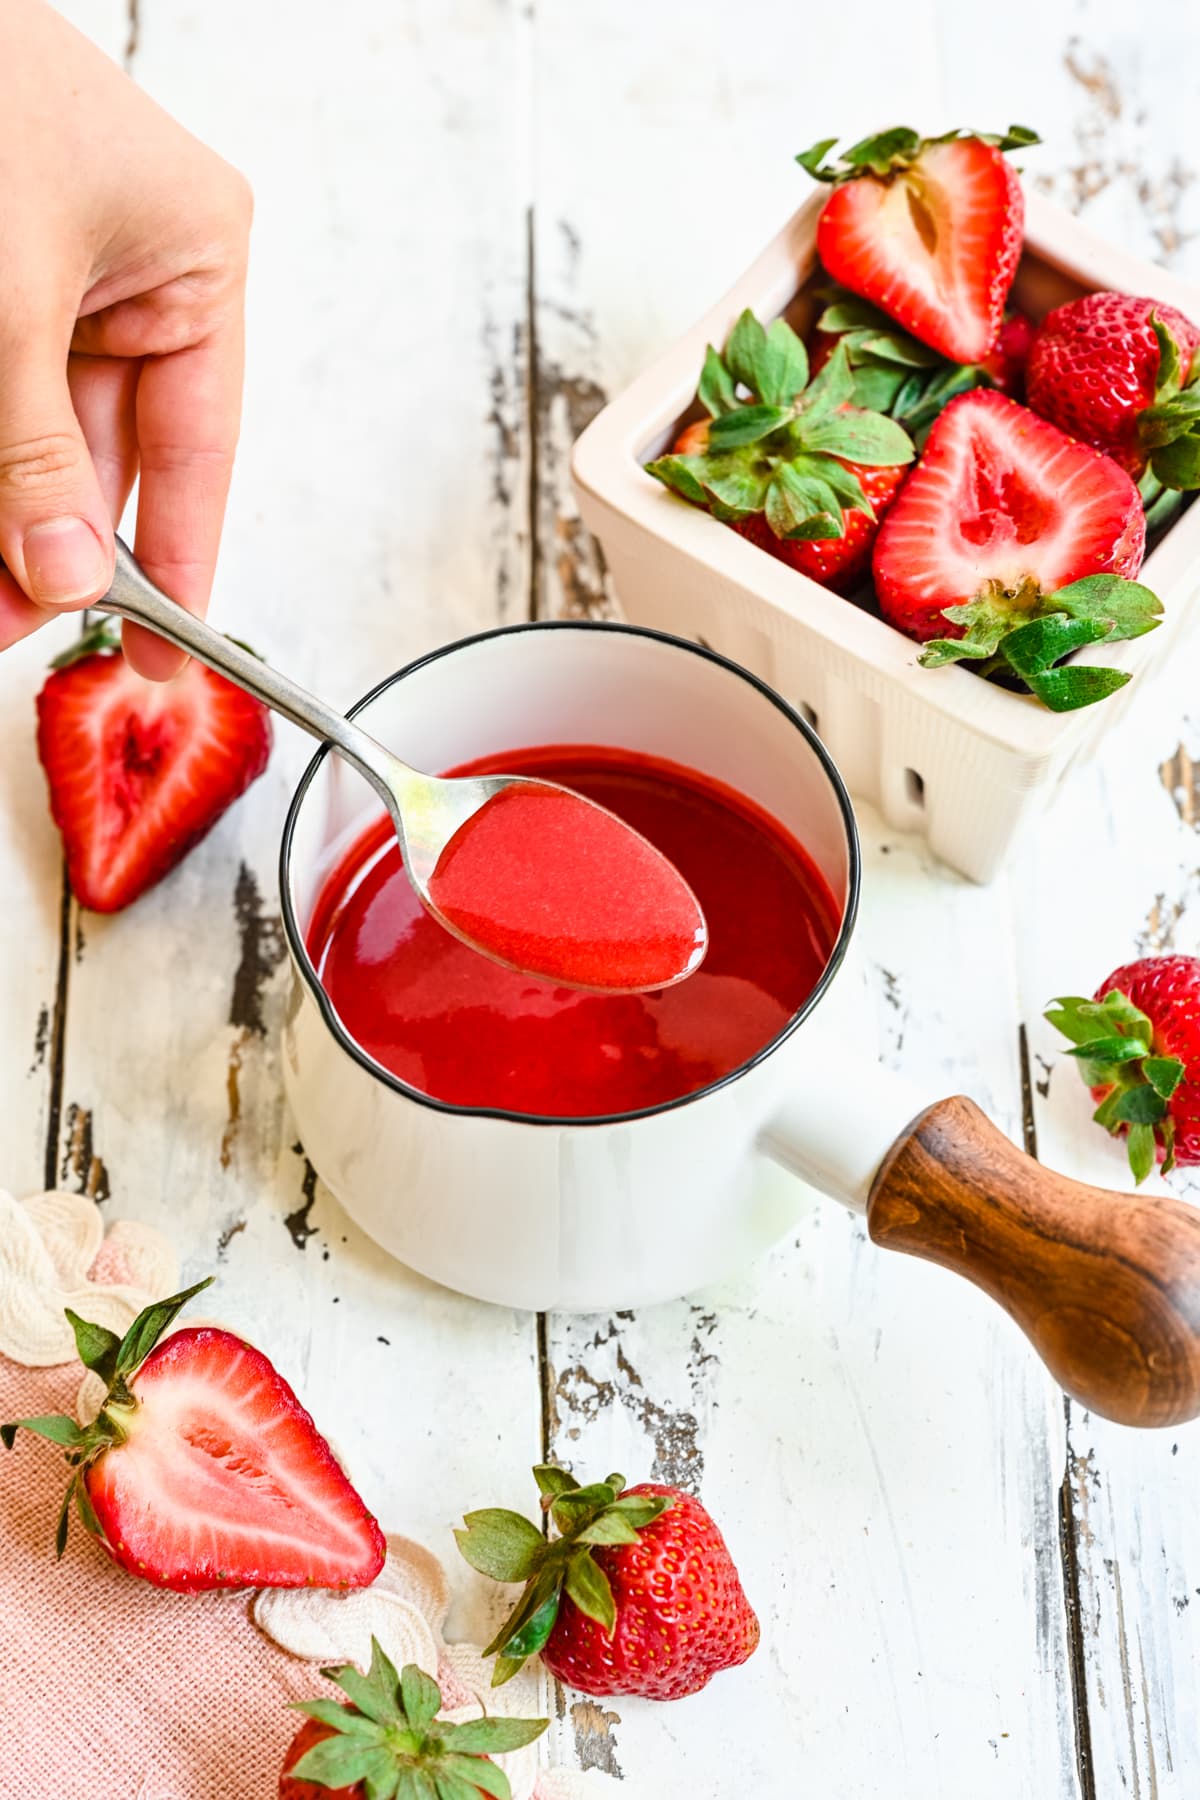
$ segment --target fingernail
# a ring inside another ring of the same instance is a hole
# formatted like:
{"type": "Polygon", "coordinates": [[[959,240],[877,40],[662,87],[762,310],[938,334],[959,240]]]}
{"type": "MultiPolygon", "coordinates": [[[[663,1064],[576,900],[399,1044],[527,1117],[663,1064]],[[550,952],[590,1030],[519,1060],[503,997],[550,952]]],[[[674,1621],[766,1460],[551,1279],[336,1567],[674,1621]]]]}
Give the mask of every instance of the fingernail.
{"type": "Polygon", "coordinates": [[[110,565],[108,554],[90,525],[80,517],[65,517],[34,526],[25,535],[23,545],[26,574],[33,598],[41,604],[63,606],[99,597],[109,579],[110,565]]]}

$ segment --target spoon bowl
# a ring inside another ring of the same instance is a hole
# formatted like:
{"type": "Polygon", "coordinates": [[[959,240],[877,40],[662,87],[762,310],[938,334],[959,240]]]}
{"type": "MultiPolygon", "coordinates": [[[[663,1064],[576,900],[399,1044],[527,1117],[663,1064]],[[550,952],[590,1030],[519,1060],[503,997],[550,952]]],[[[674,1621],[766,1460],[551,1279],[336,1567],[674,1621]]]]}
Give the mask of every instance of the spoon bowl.
{"type": "Polygon", "coordinates": [[[533,777],[498,775],[439,777],[411,767],[355,723],[175,602],[155,585],[118,537],[113,585],[93,610],[137,622],[183,650],[335,750],[367,780],[383,801],[394,825],[406,874],[423,905],[445,929],[490,959],[534,977],[593,992],[636,993],[662,989],[688,977],[699,965],[707,947],[707,928],[698,901],[676,870],[646,839],[607,810],[568,789],[533,777]]]}

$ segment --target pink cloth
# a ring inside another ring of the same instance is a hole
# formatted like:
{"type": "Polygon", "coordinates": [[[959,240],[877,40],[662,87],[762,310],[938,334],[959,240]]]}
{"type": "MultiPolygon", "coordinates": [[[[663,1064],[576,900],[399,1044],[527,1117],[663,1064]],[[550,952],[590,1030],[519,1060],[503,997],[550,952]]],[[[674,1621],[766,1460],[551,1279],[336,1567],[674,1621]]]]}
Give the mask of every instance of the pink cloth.
{"type": "MultiPolygon", "coordinates": [[[[286,1706],[325,1687],[316,1670],[284,1654],[259,1633],[249,1619],[247,1595],[176,1595],[140,1582],[114,1566],[74,1518],[63,1562],[55,1564],[52,1536],[68,1472],[59,1448],[21,1433],[12,1452],[0,1452],[0,1800],[241,1800],[273,1800],[286,1749],[300,1721],[286,1706]]],[[[82,1371],[77,1363],[35,1371],[0,1357],[0,1420],[73,1409],[82,1371]]]]}

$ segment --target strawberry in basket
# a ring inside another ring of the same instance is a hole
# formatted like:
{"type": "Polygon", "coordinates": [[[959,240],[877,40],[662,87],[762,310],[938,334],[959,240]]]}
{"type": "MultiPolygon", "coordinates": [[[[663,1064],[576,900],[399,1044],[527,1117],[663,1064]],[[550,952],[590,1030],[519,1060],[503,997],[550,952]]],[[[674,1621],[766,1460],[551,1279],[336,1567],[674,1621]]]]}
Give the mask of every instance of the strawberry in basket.
{"type": "Polygon", "coordinates": [[[1132,580],[1142,564],[1146,530],[1141,501],[1132,479],[1108,457],[1069,438],[1054,426],[996,391],[977,390],[954,399],[934,423],[923,456],[877,536],[873,556],[875,586],[883,616],[926,647],[920,662],[929,669],[966,659],[982,674],[1004,673],[1055,711],[1069,711],[1104,698],[1129,681],[1125,671],[1063,662],[1083,646],[1138,637],[1156,626],[1162,609],[1155,595],[1132,580]]]}
{"type": "Polygon", "coordinates": [[[1029,357],[1028,390],[1030,406],[1073,436],[1108,453],[1137,480],[1148,470],[1163,489],[1200,488],[1200,330],[1178,310],[1149,299],[1111,292],[1089,293],[1050,312],[1038,329],[1029,357]]]}
{"type": "Polygon", "coordinates": [[[866,569],[879,519],[895,497],[914,452],[910,437],[896,421],[852,405],[855,386],[845,346],[838,346],[811,381],[806,347],[784,319],[767,329],[747,309],[736,322],[722,354],[708,347],[697,398],[710,416],[687,427],[669,453],[648,464],[649,472],[684,498],[700,506],[794,568],[840,592],[853,586],[866,569]]]}
{"type": "Polygon", "coordinates": [[[956,130],[928,140],[906,127],[891,128],[859,142],[829,164],[825,159],[838,140],[823,140],[796,158],[810,175],[833,186],[818,223],[817,252],[832,279],[876,305],[921,342],[957,364],[981,363],[995,347],[1023,243],[1024,205],[1020,182],[1003,152],[1038,143],[1037,135],[1024,127],[1012,126],[1006,135],[993,135],[956,130]]]}

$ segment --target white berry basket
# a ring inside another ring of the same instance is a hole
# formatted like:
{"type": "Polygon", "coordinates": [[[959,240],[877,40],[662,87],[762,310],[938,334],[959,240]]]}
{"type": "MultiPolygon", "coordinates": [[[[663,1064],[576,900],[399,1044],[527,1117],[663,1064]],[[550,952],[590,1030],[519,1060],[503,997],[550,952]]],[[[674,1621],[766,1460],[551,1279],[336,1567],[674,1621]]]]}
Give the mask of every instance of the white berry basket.
{"type": "MultiPolygon", "coordinates": [[[[804,204],[725,298],[599,414],[575,445],[571,472],[583,520],[600,541],[624,614],[633,622],[703,641],[766,680],[815,724],[852,792],[877,805],[890,826],[925,833],[934,852],[965,875],[984,883],[997,872],[1024,823],[1042,804],[1074,758],[1088,749],[1187,626],[1200,586],[1200,501],[1184,510],[1148,556],[1139,579],[1160,595],[1165,615],[1160,628],[1133,642],[1087,647],[1077,659],[1127,670],[1135,678],[1114,696],[1075,713],[1053,714],[1031,698],[992,685],[960,665],[925,671],[917,665],[918,647],[866,606],[846,600],[781,562],[665,489],[642,466],[666,448],[692,405],[706,343],[721,345],[744,307],[767,322],[784,313],[802,330],[814,309],[802,290],[814,275],[816,224],[825,196],[818,192],[804,204]]],[[[1084,291],[1110,289],[1151,296],[1200,321],[1200,289],[1104,241],[1049,202],[1027,196],[1026,242],[1012,300],[1035,318],[1084,291]]]]}

